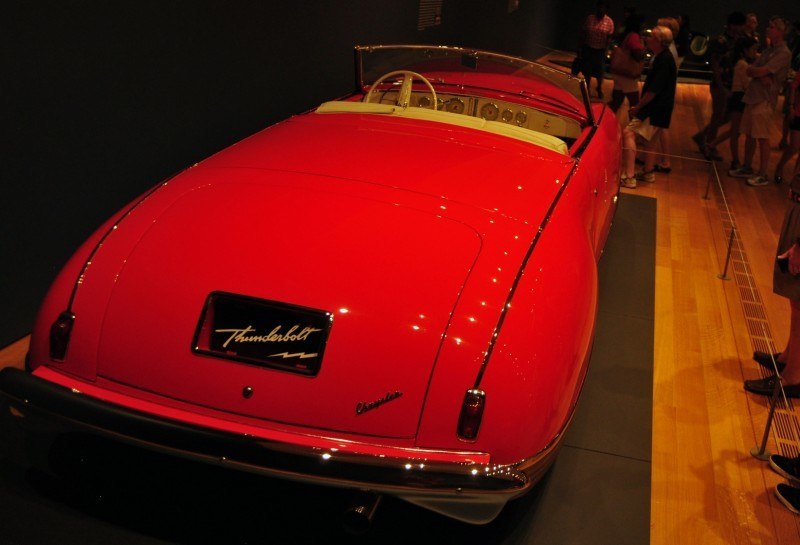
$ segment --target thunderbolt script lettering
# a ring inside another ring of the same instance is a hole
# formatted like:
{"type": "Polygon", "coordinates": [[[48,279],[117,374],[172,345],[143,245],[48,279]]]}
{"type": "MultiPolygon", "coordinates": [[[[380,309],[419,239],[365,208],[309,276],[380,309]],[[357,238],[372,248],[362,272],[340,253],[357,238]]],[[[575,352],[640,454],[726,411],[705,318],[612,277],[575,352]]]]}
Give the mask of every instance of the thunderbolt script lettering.
{"type": "Polygon", "coordinates": [[[282,326],[277,326],[269,333],[265,335],[247,335],[252,333],[256,333],[256,329],[249,325],[242,329],[218,329],[214,331],[217,333],[232,333],[221,347],[226,348],[230,342],[241,343],[266,343],[281,342],[304,341],[313,333],[321,331],[322,330],[305,326],[301,331],[297,332],[300,328],[300,325],[294,325],[283,334],[279,333],[282,326]]]}

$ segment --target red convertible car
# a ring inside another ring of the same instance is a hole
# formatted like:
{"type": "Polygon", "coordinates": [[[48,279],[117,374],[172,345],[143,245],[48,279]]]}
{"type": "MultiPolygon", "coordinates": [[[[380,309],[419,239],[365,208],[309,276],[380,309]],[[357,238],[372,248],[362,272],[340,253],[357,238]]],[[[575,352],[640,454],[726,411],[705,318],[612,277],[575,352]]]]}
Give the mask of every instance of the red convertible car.
{"type": "Polygon", "coordinates": [[[620,138],[617,120],[602,104],[590,102],[584,81],[539,63],[488,52],[437,46],[357,46],[355,92],[272,126],[155,186],[107,221],[70,259],[50,289],[35,323],[26,370],[5,369],[0,376],[5,415],[20,433],[54,433],[76,429],[184,457],[282,478],[394,496],[450,517],[478,525],[493,520],[508,501],[528,491],[553,462],[578,400],[592,345],[598,298],[597,265],[618,197],[620,138]]]}

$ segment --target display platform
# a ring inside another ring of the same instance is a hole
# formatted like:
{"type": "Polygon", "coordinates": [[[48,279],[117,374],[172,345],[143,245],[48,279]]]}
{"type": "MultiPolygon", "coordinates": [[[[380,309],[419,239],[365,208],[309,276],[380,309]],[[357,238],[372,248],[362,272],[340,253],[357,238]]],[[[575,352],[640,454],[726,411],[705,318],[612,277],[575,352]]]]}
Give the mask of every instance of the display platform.
{"type": "MultiPolygon", "coordinates": [[[[577,412],[554,467],[534,491],[513,503],[490,525],[476,527],[462,524],[391,498],[384,498],[369,534],[355,537],[343,531],[339,518],[351,494],[343,491],[288,483],[102,443],[88,446],[66,436],[52,453],[50,462],[75,476],[66,482],[4,462],[0,463],[0,542],[22,544],[48,543],[94,545],[118,544],[397,543],[523,544],[540,543],[643,544],[649,541],[655,266],[656,200],[645,197],[623,194],[600,267],[600,298],[598,328],[589,370],[577,412]]],[[[0,428],[0,443],[6,441],[7,431],[0,428]]]]}

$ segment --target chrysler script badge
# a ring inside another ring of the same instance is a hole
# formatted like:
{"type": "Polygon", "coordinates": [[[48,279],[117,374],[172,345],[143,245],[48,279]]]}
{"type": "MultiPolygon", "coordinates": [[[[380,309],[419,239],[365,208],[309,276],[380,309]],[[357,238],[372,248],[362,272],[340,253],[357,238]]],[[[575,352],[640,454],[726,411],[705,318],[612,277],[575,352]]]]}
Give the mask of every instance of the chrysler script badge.
{"type": "Polygon", "coordinates": [[[387,392],[385,396],[377,400],[369,402],[359,402],[356,406],[356,415],[360,415],[366,412],[379,407],[402,396],[404,394],[398,390],[392,393],[387,392]]]}

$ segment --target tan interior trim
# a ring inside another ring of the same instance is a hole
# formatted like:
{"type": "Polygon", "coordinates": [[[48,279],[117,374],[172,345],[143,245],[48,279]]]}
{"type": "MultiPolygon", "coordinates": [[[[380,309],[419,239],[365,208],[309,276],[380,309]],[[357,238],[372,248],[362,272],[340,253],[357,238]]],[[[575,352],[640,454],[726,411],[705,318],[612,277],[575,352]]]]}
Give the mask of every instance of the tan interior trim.
{"type": "Polygon", "coordinates": [[[566,155],[568,151],[567,145],[563,140],[547,134],[518,127],[501,122],[487,120],[461,114],[415,107],[402,108],[394,105],[345,101],[330,101],[324,103],[317,108],[316,113],[361,113],[399,116],[442,123],[480,130],[526,142],[566,155]]]}

